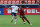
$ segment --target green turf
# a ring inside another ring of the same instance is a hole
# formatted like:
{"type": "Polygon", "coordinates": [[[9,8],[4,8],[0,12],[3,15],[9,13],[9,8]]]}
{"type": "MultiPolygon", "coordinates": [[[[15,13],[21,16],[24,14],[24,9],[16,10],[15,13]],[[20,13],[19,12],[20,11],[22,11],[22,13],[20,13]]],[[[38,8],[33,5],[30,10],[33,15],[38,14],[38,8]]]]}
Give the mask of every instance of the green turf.
{"type": "Polygon", "coordinates": [[[14,20],[13,23],[10,22],[12,17],[11,15],[0,15],[0,27],[35,27],[40,27],[40,15],[25,15],[27,18],[32,24],[32,26],[30,26],[26,21],[26,24],[24,24],[21,18],[17,15],[17,22],[16,26],[14,24],[14,20]]]}

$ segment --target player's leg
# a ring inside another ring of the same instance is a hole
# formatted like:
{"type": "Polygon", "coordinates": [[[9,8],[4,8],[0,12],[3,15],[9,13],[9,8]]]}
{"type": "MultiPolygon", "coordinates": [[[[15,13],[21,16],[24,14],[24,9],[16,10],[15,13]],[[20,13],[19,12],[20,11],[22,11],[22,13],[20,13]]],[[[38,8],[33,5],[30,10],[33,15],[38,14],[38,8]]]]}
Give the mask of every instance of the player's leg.
{"type": "Polygon", "coordinates": [[[15,18],[15,22],[14,25],[16,25],[16,19],[17,21],[16,13],[13,12],[12,15],[13,16],[11,20],[12,23],[14,18],[15,18]]]}
{"type": "Polygon", "coordinates": [[[11,13],[12,17],[13,16],[11,20],[12,23],[14,18],[14,13],[11,13]]]}
{"type": "Polygon", "coordinates": [[[30,24],[29,20],[24,16],[22,17],[30,24]]]}
{"type": "Polygon", "coordinates": [[[20,16],[22,19],[24,23],[25,24],[26,24],[24,19],[23,16],[20,16]]]}
{"type": "Polygon", "coordinates": [[[11,22],[13,22],[14,16],[13,16],[11,20],[11,22]]]}
{"type": "Polygon", "coordinates": [[[15,21],[14,25],[16,25],[17,19],[16,15],[15,17],[15,21]]]}
{"type": "Polygon", "coordinates": [[[15,22],[14,25],[16,25],[17,17],[16,13],[14,14],[15,18],[15,22]]]}
{"type": "Polygon", "coordinates": [[[24,15],[23,18],[31,25],[32,25],[29,21],[24,15]]]}

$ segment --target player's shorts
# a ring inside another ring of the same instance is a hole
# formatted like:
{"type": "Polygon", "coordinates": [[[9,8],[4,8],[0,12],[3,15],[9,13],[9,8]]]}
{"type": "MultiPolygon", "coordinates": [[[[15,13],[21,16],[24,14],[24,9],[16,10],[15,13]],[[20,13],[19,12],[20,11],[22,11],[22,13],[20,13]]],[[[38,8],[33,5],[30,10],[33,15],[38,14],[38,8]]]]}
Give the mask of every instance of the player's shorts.
{"type": "Polygon", "coordinates": [[[23,16],[24,19],[27,17],[23,16]]]}
{"type": "Polygon", "coordinates": [[[16,16],[16,13],[12,12],[11,15],[14,16],[12,15],[16,16]]]}

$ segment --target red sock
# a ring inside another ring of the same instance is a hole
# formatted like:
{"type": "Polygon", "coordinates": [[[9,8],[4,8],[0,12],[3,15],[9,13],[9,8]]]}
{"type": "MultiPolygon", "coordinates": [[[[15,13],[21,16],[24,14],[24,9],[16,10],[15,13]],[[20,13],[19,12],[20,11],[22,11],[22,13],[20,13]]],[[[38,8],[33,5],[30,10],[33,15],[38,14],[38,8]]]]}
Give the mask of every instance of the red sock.
{"type": "Polygon", "coordinates": [[[24,19],[30,24],[29,20],[27,20],[27,18],[24,19]]]}
{"type": "Polygon", "coordinates": [[[23,22],[25,22],[24,18],[22,17],[23,22]]]}

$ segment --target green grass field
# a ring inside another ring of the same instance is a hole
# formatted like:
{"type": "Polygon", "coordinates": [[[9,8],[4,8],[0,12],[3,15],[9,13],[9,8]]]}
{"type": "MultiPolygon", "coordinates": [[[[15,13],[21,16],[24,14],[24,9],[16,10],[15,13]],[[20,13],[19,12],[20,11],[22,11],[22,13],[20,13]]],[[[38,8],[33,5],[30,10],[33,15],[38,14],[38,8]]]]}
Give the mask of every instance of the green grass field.
{"type": "Polygon", "coordinates": [[[12,23],[10,22],[12,17],[11,15],[0,15],[0,27],[35,27],[40,27],[40,15],[25,15],[30,22],[32,23],[32,26],[30,26],[25,20],[26,24],[24,24],[21,18],[17,15],[17,22],[16,26],[14,24],[14,20],[12,23]]]}

